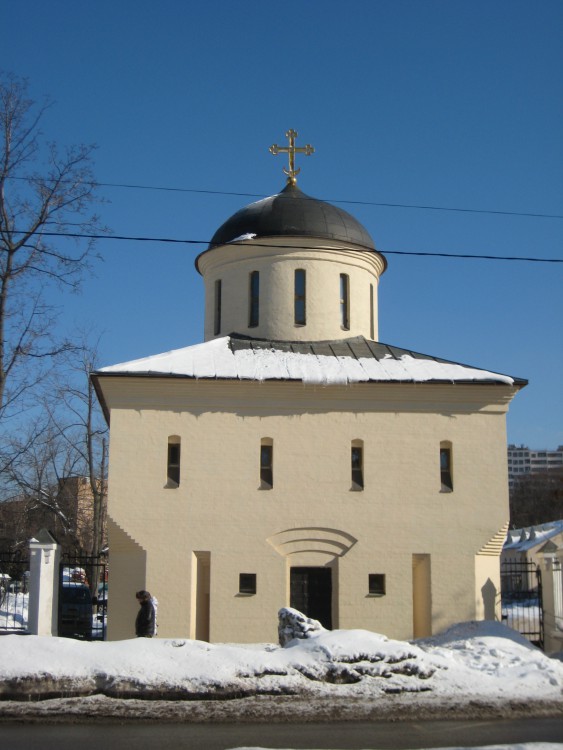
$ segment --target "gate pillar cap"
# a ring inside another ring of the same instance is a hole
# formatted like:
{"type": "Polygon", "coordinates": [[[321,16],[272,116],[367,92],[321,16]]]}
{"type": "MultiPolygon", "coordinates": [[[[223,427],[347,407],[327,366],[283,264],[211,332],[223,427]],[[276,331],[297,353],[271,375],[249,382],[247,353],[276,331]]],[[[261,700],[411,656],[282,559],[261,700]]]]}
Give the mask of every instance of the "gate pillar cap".
{"type": "Polygon", "coordinates": [[[57,541],[54,537],[47,529],[43,528],[38,533],[35,537],[30,540],[30,544],[34,543],[39,544],[51,544],[55,545],[59,543],[57,541]]]}

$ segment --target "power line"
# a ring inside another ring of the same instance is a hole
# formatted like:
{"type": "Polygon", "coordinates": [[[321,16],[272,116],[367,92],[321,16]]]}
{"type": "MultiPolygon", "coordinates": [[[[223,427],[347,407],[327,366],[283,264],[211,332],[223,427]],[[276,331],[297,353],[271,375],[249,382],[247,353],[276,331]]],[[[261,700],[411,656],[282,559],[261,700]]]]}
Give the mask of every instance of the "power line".
{"type": "MultiPolygon", "coordinates": [[[[563,219],[563,215],[550,214],[531,212],[520,212],[496,210],[477,209],[426,205],[368,201],[326,198],[321,198],[324,202],[358,205],[426,210],[473,213],[527,217],[563,219]]],[[[114,183],[97,183],[99,186],[162,191],[195,193],[256,198],[266,198],[271,196],[261,194],[254,194],[241,192],[223,191],[155,186],[114,183]]]]}
{"type": "MultiPolygon", "coordinates": [[[[549,214],[530,212],[520,212],[496,210],[477,209],[454,207],[433,206],[429,205],[366,201],[342,199],[320,198],[326,202],[353,205],[359,205],[398,208],[440,211],[498,215],[558,219],[563,219],[563,215],[549,214]]],[[[156,186],[134,185],[114,183],[96,183],[100,186],[161,191],[194,193],[256,198],[266,198],[271,196],[261,194],[255,194],[240,192],[222,191],[156,186]]]]}
{"type": "MultiPolygon", "coordinates": [[[[563,259],[513,256],[500,256],[484,254],[480,254],[415,251],[383,250],[377,250],[384,255],[395,255],[429,257],[442,257],[446,258],[527,262],[540,263],[563,263],[563,259]]],[[[41,236],[54,237],[62,237],[84,239],[107,240],[145,242],[193,245],[210,245],[209,240],[202,240],[170,238],[101,234],[53,232],[41,232],[41,236]]],[[[281,249],[311,249],[294,245],[275,245],[281,249]]],[[[253,241],[253,247],[271,247],[271,245],[253,241]]],[[[13,234],[26,234],[22,231],[13,230],[13,234]]],[[[237,244],[233,242],[228,244],[237,244]]]]}
{"type": "MultiPolygon", "coordinates": [[[[326,202],[343,204],[423,210],[465,213],[526,217],[550,219],[563,219],[563,215],[534,212],[522,212],[487,209],[479,209],[428,205],[354,200],[321,198],[326,202]]],[[[270,196],[263,194],[257,194],[242,192],[199,189],[176,187],[103,182],[84,183],[96,187],[103,187],[170,192],[231,196],[262,199],[270,196]]],[[[13,179],[31,181],[33,178],[21,177],[9,177],[13,179]]]]}

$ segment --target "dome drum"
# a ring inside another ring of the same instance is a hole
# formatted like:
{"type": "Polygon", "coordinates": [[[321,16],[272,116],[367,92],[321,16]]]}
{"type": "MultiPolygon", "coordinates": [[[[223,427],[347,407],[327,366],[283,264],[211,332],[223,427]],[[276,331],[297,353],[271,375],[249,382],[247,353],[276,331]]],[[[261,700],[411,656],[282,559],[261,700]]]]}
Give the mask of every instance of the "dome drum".
{"type": "Polygon", "coordinates": [[[361,336],[377,340],[377,297],[379,277],[385,266],[380,254],[354,250],[342,243],[332,242],[319,243],[302,238],[276,238],[265,247],[263,242],[256,244],[252,240],[239,243],[234,256],[232,246],[222,246],[207,252],[202,259],[201,268],[205,283],[205,340],[234,332],[258,338],[294,341],[337,339],[361,336]],[[346,279],[348,300],[342,300],[341,280],[346,279]],[[343,304],[347,306],[346,321],[342,316],[343,304]],[[251,313],[254,297],[255,301],[254,320],[251,313]],[[303,308],[298,312],[299,303],[303,308]]]}

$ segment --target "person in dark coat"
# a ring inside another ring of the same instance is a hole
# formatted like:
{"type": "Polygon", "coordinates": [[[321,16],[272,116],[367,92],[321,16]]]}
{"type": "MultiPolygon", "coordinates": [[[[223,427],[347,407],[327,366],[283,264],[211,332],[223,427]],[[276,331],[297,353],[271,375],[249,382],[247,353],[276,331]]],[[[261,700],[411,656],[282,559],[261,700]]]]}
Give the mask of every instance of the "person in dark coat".
{"type": "Polygon", "coordinates": [[[151,596],[148,591],[143,590],[136,592],[136,598],[139,603],[140,608],[136,618],[135,627],[136,636],[152,638],[155,633],[156,618],[151,596]]]}

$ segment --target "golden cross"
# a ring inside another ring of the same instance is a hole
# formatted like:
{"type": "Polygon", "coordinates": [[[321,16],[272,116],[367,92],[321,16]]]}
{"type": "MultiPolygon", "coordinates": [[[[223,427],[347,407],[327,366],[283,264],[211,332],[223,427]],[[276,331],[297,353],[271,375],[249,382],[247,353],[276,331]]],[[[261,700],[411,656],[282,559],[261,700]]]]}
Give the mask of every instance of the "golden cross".
{"type": "Polygon", "coordinates": [[[287,183],[295,185],[296,183],[296,176],[301,171],[300,168],[295,169],[295,153],[303,153],[308,156],[314,153],[314,149],[309,143],[303,147],[295,147],[295,139],[299,134],[291,128],[285,134],[289,141],[289,146],[283,147],[276,144],[272,145],[268,150],[274,155],[281,153],[288,153],[289,157],[289,170],[284,167],[283,172],[288,176],[287,183]]]}

